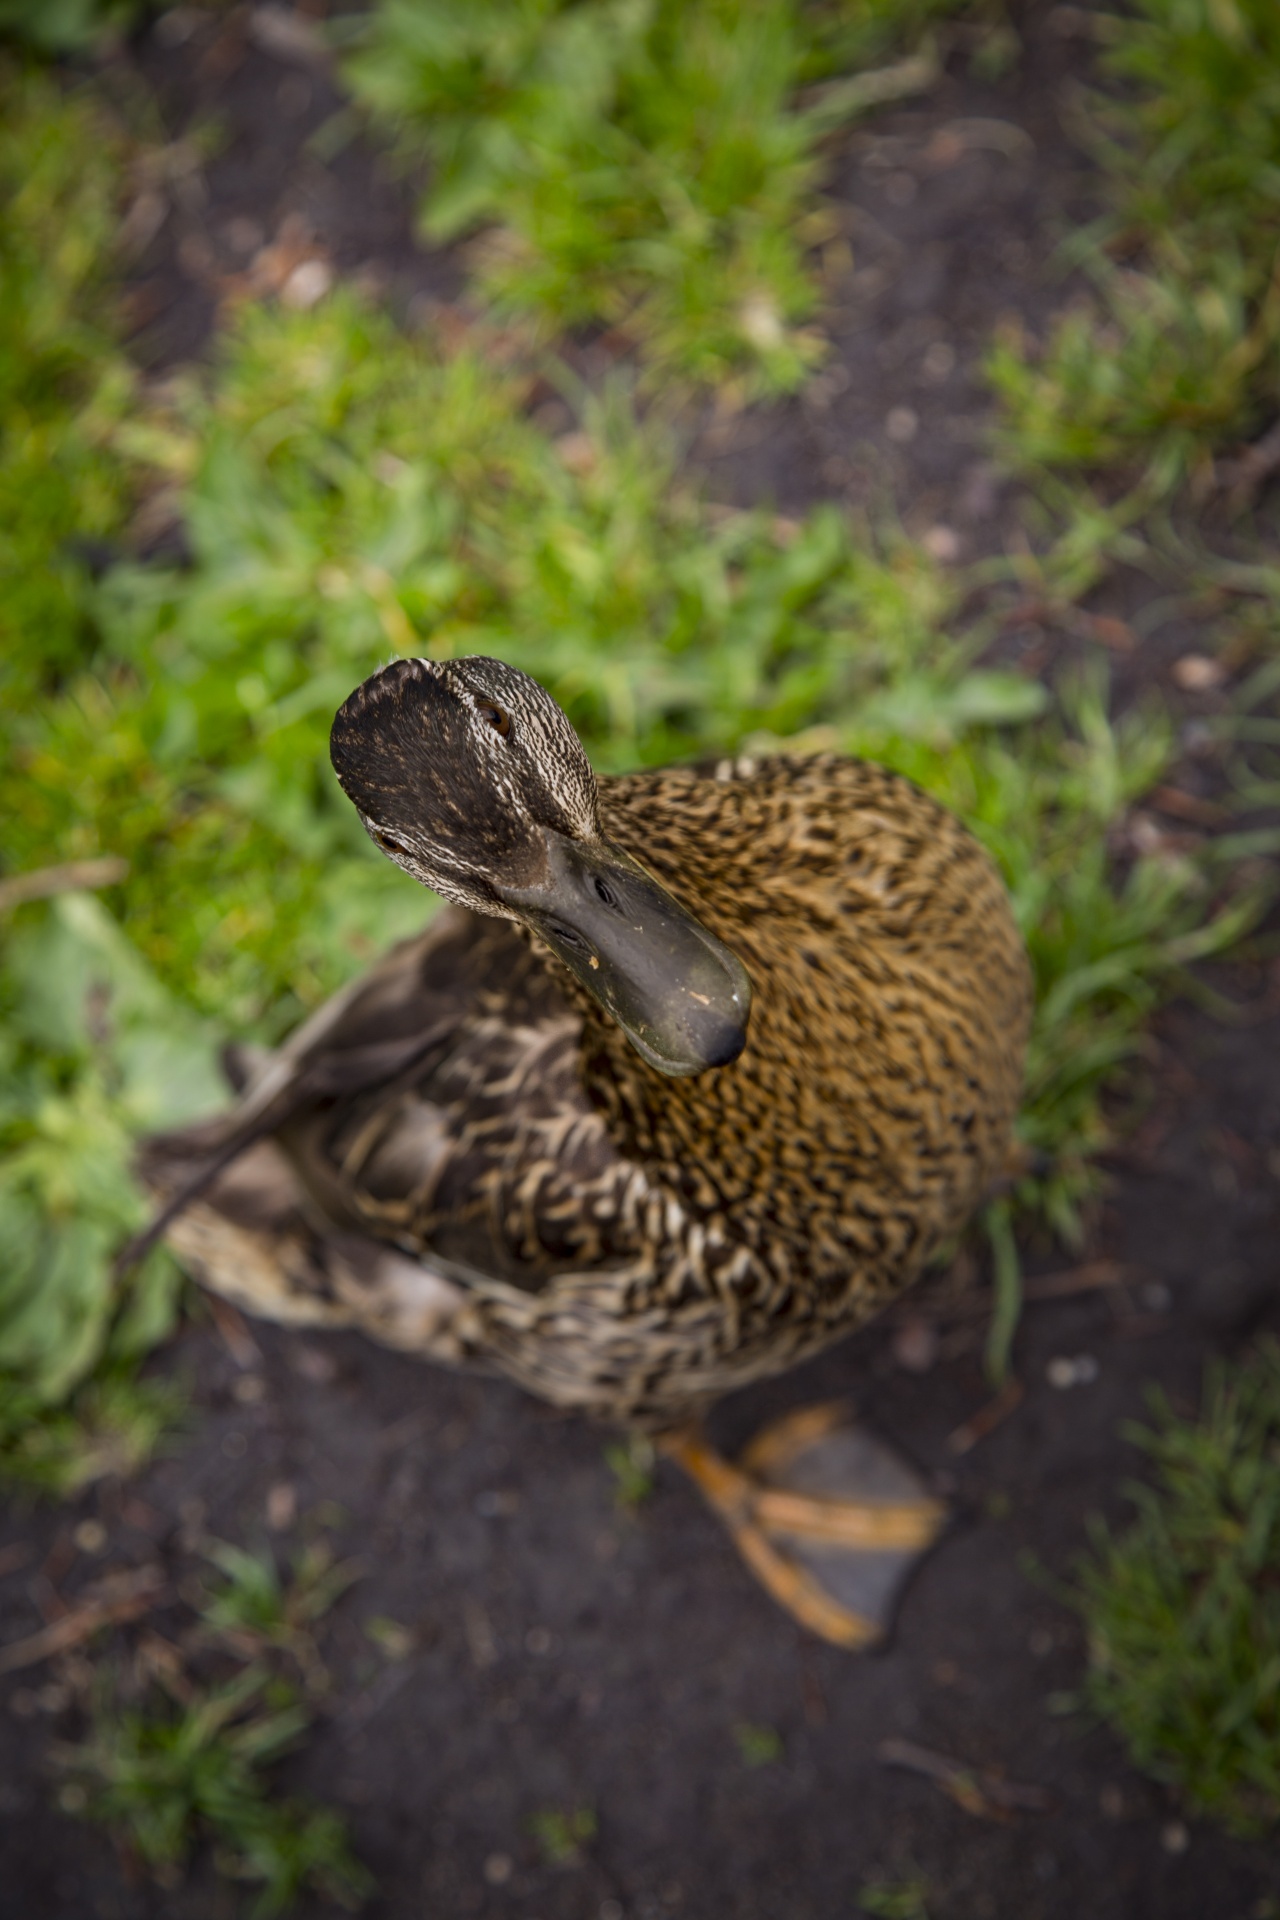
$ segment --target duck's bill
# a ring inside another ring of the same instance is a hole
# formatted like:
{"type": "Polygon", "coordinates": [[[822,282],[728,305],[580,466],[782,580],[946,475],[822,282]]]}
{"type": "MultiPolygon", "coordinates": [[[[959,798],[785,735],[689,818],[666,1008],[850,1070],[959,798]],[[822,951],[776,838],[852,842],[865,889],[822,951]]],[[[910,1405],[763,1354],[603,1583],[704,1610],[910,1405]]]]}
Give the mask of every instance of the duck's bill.
{"type": "Polygon", "coordinates": [[[498,890],[501,900],[544,941],[616,1022],[648,1064],[667,1075],[686,1076],[734,1062],[746,1043],[752,989],[743,964],[636,861],[607,842],[588,845],[548,831],[545,877],[535,886],[498,890]]]}

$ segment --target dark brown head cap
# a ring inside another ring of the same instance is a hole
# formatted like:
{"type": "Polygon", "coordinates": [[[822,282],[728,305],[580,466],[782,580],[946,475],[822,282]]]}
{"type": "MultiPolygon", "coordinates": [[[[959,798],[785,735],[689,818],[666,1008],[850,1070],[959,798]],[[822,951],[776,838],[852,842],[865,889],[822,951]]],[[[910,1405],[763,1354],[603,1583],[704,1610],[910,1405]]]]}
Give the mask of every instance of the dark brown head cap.
{"type": "Polygon", "coordinates": [[[333,722],[329,751],[337,777],[376,843],[409,872],[445,896],[489,913],[503,911],[492,889],[530,879],[543,856],[543,827],[585,842],[599,837],[595,776],[570,722],[550,695],[533,678],[497,660],[472,657],[448,662],[414,659],[396,661],[366,680],[344,701],[333,722]]]}

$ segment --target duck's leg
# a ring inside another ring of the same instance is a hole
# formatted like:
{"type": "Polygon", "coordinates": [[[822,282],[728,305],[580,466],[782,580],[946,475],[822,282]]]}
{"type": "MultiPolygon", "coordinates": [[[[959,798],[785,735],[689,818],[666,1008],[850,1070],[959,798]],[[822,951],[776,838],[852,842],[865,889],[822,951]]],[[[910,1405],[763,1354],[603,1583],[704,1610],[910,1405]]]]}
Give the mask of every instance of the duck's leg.
{"type": "Polygon", "coordinates": [[[851,1424],[844,1405],[822,1405],[794,1412],[759,1433],[736,1464],[714,1451],[694,1426],[661,1435],[658,1445],[690,1474],[727,1526],[747,1564],[778,1603],[818,1636],[849,1649],[870,1646],[886,1632],[896,1597],[912,1565],[934,1541],[946,1520],[946,1508],[926,1494],[917,1475],[887,1448],[851,1424]]]}

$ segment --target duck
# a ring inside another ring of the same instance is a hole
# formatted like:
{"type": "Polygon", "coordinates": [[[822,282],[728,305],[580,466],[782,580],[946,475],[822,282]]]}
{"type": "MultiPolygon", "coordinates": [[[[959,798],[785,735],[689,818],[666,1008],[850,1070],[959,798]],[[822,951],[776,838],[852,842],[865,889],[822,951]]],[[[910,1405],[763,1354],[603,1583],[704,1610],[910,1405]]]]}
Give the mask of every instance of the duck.
{"type": "Polygon", "coordinates": [[[234,1103],[212,1118],[144,1142],[138,1164],[159,1209],[130,1259],[163,1235],[195,1280],[249,1313],[295,1327],[352,1328],[432,1363],[504,1376],[546,1403],[638,1432],[690,1474],[773,1599],[815,1634],[851,1649],[881,1640],[906,1576],[943,1530],[947,1513],[912,1465],[835,1406],[803,1407],[772,1423],[733,1461],[707,1440],[705,1414],[724,1394],[790,1368],[866,1323],[948,1246],[1010,1166],[1032,1001],[1027,955],[996,865],[957,817],[902,774],[841,754],[748,756],[598,777],[567,715],[536,679],[494,658],[394,660],[357,686],[335,715],[332,769],[377,849],[443,901],[425,926],[314,1012],[276,1052],[227,1051],[234,1103]]]}

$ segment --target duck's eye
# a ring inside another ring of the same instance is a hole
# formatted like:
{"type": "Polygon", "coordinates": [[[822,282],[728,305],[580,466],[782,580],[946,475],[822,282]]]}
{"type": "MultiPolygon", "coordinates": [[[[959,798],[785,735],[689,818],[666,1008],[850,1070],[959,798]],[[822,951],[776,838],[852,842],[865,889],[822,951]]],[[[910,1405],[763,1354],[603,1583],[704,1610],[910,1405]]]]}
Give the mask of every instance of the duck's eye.
{"type": "Polygon", "coordinates": [[[495,704],[479,702],[475,705],[477,714],[501,736],[505,738],[509,735],[511,727],[511,718],[507,712],[495,704]]]}
{"type": "Polygon", "coordinates": [[[409,850],[403,843],[388,833],[375,829],[373,835],[375,842],[382,850],[390,855],[408,856],[409,850]]]}

